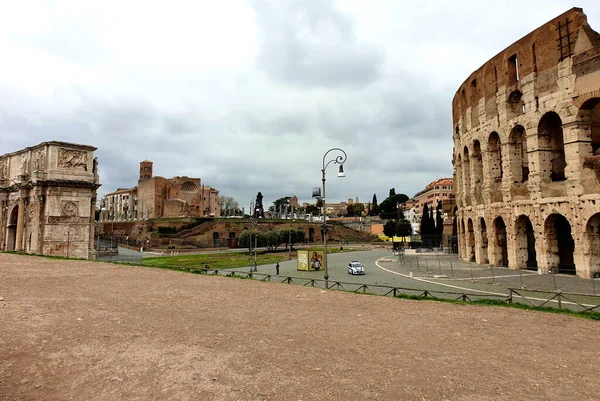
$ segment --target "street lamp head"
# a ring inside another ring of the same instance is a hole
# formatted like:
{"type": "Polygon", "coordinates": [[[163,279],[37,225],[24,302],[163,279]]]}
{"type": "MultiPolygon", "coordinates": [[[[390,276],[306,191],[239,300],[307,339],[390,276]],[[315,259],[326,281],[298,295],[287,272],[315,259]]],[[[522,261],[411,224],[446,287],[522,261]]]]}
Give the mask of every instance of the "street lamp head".
{"type": "Polygon", "coordinates": [[[340,164],[339,169],[338,175],[337,176],[342,178],[346,176],[345,175],[343,168],[343,165],[340,164]]]}

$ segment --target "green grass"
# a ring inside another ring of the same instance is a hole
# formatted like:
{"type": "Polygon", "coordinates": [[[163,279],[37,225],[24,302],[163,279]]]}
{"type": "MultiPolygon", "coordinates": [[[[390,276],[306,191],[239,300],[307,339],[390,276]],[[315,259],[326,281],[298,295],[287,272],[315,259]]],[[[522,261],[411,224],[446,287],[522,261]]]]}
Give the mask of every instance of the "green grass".
{"type": "Polygon", "coordinates": [[[482,299],[466,302],[458,300],[446,299],[429,296],[428,297],[416,295],[411,295],[401,294],[396,296],[398,298],[413,300],[425,300],[449,303],[458,304],[466,304],[488,306],[503,307],[544,312],[547,312],[572,316],[598,321],[600,321],[600,312],[579,312],[566,309],[560,309],[551,307],[533,306],[520,303],[514,303],[510,304],[503,300],[497,299],[482,299]]]}
{"type": "MultiPolygon", "coordinates": [[[[167,256],[152,258],[143,258],[143,266],[170,268],[169,267],[197,268],[202,270],[207,262],[211,270],[235,268],[250,266],[250,258],[247,253],[237,252],[229,252],[225,253],[197,254],[189,255],[167,256]]],[[[287,260],[287,253],[283,254],[258,252],[257,255],[257,265],[272,264],[287,260]]],[[[251,261],[254,262],[254,254],[251,261]]]]}

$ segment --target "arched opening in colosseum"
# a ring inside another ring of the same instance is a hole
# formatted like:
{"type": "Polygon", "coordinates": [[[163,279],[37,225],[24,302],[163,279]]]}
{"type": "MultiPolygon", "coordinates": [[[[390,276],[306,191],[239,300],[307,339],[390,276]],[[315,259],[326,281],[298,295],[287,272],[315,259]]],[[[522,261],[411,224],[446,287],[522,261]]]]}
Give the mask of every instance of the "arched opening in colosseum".
{"type": "Polygon", "coordinates": [[[564,181],[566,178],[565,173],[566,161],[564,149],[564,141],[562,125],[562,121],[556,112],[547,112],[540,120],[538,127],[538,140],[540,155],[540,174],[548,178],[552,181],[564,181]]]}
{"type": "Polygon", "coordinates": [[[497,217],[493,223],[494,233],[493,248],[493,259],[492,264],[496,266],[507,267],[508,265],[507,233],[505,224],[502,217],[497,217]]]}
{"type": "Polygon", "coordinates": [[[466,242],[466,233],[464,220],[461,219],[459,230],[459,239],[460,253],[459,257],[463,258],[463,259],[467,257],[467,251],[468,245],[466,242]]]}
{"type": "Polygon", "coordinates": [[[10,217],[8,220],[7,228],[6,247],[6,251],[14,251],[16,246],[16,236],[17,230],[18,212],[19,206],[15,205],[12,210],[10,217]]]}
{"type": "Polygon", "coordinates": [[[574,255],[575,245],[571,231],[571,226],[566,218],[559,214],[552,214],[547,218],[544,226],[544,230],[546,243],[546,253],[547,265],[550,270],[560,273],[571,274],[576,274],[576,270],[574,262],[574,255]]]}
{"type": "Polygon", "coordinates": [[[454,253],[458,253],[458,241],[457,239],[458,235],[458,231],[457,216],[458,208],[456,205],[453,211],[452,231],[452,235],[450,247],[452,252],[454,253]]]}
{"type": "Polygon", "coordinates": [[[600,156],[600,98],[593,98],[586,101],[581,107],[578,114],[578,121],[589,124],[591,145],[590,155],[600,156]]]}
{"type": "Polygon", "coordinates": [[[457,200],[460,203],[463,193],[462,178],[463,180],[462,165],[462,158],[460,154],[458,154],[456,160],[457,160],[457,164],[455,169],[456,173],[457,182],[455,184],[459,196],[457,200]]]}
{"type": "Polygon", "coordinates": [[[482,195],[483,175],[483,164],[481,148],[480,142],[476,139],[473,144],[472,160],[473,166],[473,182],[475,195],[477,199],[477,203],[479,204],[483,203],[482,195]]]}
{"type": "Polygon", "coordinates": [[[522,215],[517,218],[515,225],[515,239],[516,257],[515,266],[519,269],[537,270],[537,257],[535,247],[535,239],[533,227],[529,217],[522,215]]]}
{"type": "Polygon", "coordinates": [[[588,220],[586,227],[586,234],[587,246],[589,250],[589,269],[591,277],[600,277],[600,213],[597,213],[588,220]]]}
{"type": "Polygon", "coordinates": [[[484,264],[488,264],[489,262],[488,251],[488,246],[487,229],[486,225],[485,220],[482,216],[480,219],[480,224],[481,244],[480,246],[481,250],[481,254],[480,263],[484,264]]]}
{"type": "Polygon", "coordinates": [[[467,256],[468,260],[474,262],[475,260],[475,241],[474,228],[472,219],[469,218],[467,224],[467,256]]]}
{"type": "Polygon", "coordinates": [[[488,166],[491,179],[496,182],[500,182],[503,176],[502,161],[501,144],[499,135],[495,132],[492,132],[489,137],[488,142],[488,166]]]}
{"type": "Polygon", "coordinates": [[[469,151],[467,145],[464,148],[464,156],[462,164],[463,168],[464,190],[466,205],[469,206],[471,205],[470,193],[471,189],[471,181],[470,166],[469,151]]]}
{"type": "Polygon", "coordinates": [[[528,181],[529,173],[526,132],[523,126],[517,124],[511,131],[509,138],[509,145],[511,162],[510,162],[513,181],[523,183],[528,181]]]}

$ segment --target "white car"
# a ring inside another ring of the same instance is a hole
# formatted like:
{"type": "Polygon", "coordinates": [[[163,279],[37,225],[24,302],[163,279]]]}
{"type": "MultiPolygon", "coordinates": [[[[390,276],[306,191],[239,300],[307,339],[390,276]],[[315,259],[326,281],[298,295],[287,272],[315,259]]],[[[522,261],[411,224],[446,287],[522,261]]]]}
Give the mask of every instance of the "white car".
{"type": "Polygon", "coordinates": [[[357,274],[360,275],[364,275],[365,273],[364,265],[361,262],[357,261],[350,261],[348,265],[348,273],[353,275],[357,274]]]}

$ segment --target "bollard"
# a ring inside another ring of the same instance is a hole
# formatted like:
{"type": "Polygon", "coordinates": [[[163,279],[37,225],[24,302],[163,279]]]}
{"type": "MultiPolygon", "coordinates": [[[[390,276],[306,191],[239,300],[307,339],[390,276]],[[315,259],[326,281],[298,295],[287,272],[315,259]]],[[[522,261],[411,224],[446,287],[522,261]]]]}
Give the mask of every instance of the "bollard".
{"type": "Polygon", "coordinates": [[[418,258],[414,259],[416,260],[417,270],[421,271],[420,270],[419,263],[419,259],[418,258]]]}
{"type": "Polygon", "coordinates": [[[438,256],[438,264],[439,270],[439,274],[442,275],[441,262],[440,258],[438,256]]]}
{"type": "Polygon", "coordinates": [[[557,288],[556,275],[555,273],[551,273],[553,277],[554,289],[556,292],[557,288]]]}
{"type": "Polygon", "coordinates": [[[428,265],[428,261],[429,260],[425,259],[426,271],[427,274],[429,274],[428,265]]]}
{"type": "Polygon", "coordinates": [[[411,271],[410,270],[409,277],[410,278],[412,279],[413,277],[413,272],[411,271]]]}

